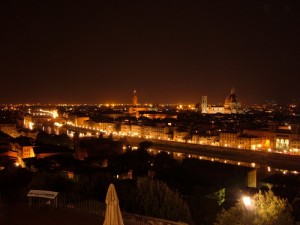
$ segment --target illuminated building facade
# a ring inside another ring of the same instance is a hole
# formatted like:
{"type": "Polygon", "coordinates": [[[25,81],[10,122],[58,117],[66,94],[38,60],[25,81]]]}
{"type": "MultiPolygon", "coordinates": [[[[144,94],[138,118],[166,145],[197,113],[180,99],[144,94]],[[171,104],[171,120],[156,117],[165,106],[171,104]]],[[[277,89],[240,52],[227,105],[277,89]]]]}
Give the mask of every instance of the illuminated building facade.
{"type": "Polygon", "coordinates": [[[77,125],[80,127],[88,129],[103,131],[105,131],[109,133],[111,132],[115,132],[115,123],[109,122],[95,122],[91,120],[86,120],[84,121],[83,121],[82,125],[77,125]]]}
{"type": "Polygon", "coordinates": [[[150,119],[160,119],[171,118],[176,119],[177,117],[177,115],[175,114],[170,114],[154,111],[138,111],[136,115],[137,118],[142,117],[146,117],[150,119]]]}
{"type": "Polygon", "coordinates": [[[39,129],[40,129],[49,133],[56,133],[58,132],[53,129],[56,127],[61,127],[66,121],[66,119],[62,117],[58,117],[58,115],[57,110],[46,110],[42,109],[36,110],[30,110],[29,108],[28,113],[29,115],[24,116],[23,124],[24,128],[26,128],[30,130],[39,129]]]}
{"type": "Polygon", "coordinates": [[[237,142],[235,147],[238,148],[243,149],[247,149],[256,150],[261,148],[262,146],[262,140],[258,136],[243,134],[242,134],[237,137],[237,142]]]}
{"type": "Polygon", "coordinates": [[[201,112],[204,113],[212,114],[219,113],[225,114],[238,113],[242,113],[241,106],[237,96],[235,92],[235,89],[232,88],[230,94],[225,98],[225,102],[224,105],[208,105],[207,102],[207,96],[202,96],[201,105],[201,112]]]}
{"type": "Polygon", "coordinates": [[[154,108],[151,106],[138,106],[138,98],[136,90],[134,90],[132,100],[132,107],[129,107],[129,113],[131,116],[135,116],[137,118],[142,117],[146,117],[152,119],[156,119],[173,118],[177,118],[177,115],[173,115],[160,112],[158,112],[156,108],[154,108]]]}
{"type": "Polygon", "coordinates": [[[219,145],[219,136],[217,135],[203,135],[196,134],[192,135],[192,143],[206,145],[215,145],[215,146],[219,145]]]}
{"type": "Polygon", "coordinates": [[[9,135],[13,137],[17,137],[20,136],[18,132],[17,133],[16,124],[0,124],[0,131],[9,135]]]}
{"type": "Polygon", "coordinates": [[[34,148],[33,150],[33,145],[25,145],[18,143],[11,143],[12,147],[13,150],[17,152],[18,152],[18,156],[23,159],[26,158],[30,158],[35,157],[34,148]]]}
{"type": "Polygon", "coordinates": [[[243,131],[244,133],[259,136],[261,139],[262,148],[267,149],[271,151],[289,152],[295,154],[300,154],[300,137],[299,130],[300,124],[293,124],[281,125],[281,126],[277,123],[270,123],[269,125],[269,129],[252,130],[248,129],[247,129],[243,131]]]}
{"type": "Polygon", "coordinates": [[[234,131],[233,132],[229,132],[230,131],[226,132],[221,132],[219,136],[220,140],[220,146],[224,147],[228,147],[235,148],[237,142],[237,138],[239,133],[234,131]]]}
{"type": "Polygon", "coordinates": [[[202,96],[201,105],[201,109],[202,113],[207,113],[207,96],[202,96]]]}
{"type": "Polygon", "coordinates": [[[89,119],[89,117],[81,116],[77,116],[73,115],[75,116],[71,116],[68,118],[68,122],[69,122],[75,125],[76,126],[83,126],[86,120],[87,122],[89,119]]]}
{"type": "Polygon", "coordinates": [[[175,141],[184,142],[187,138],[189,136],[189,132],[188,131],[184,131],[174,130],[173,135],[173,140],[175,141]]]}
{"type": "Polygon", "coordinates": [[[234,132],[224,132],[220,133],[219,138],[220,136],[220,146],[225,147],[237,148],[242,149],[246,149],[257,150],[261,148],[262,148],[262,140],[260,137],[253,135],[245,134],[241,134],[238,132],[232,131],[234,132]]]}
{"type": "Polygon", "coordinates": [[[129,107],[129,114],[136,117],[139,117],[139,112],[142,111],[146,111],[150,109],[147,107],[138,107],[138,99],[137,92],[135,89],[133,92],[132,103],[132,107],[129,107]]]}
{"type": "Polygon", "coordinates": [[[294,139],[289,142],[290,146],[291,153],[295,154],[299,154],[300,152],[300,139],[294,139]]]}
{"type": "Polygon", "coordinates": [[[22,158],[30,158],[35,157],[35,154],[32,146],[22,146],[22,158]]]}

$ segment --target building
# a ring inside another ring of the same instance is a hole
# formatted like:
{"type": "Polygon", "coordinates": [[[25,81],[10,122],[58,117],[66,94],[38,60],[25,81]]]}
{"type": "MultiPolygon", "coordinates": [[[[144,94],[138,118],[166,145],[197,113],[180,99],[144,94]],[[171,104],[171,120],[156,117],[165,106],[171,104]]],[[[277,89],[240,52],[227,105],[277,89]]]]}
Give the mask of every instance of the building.
{"type": "Polygon", "coordinates": [[[299,149],[300,145],[298,145],[300,139],[299,128],[299,124],[289,124],[281,125],[278,123],[272,122],[270,123],[269,124],[269,128],[264,129],[254,130],[247,129],[243,131],[243,133],[257,136],[262,139],[261,140],[262,148],[264,149],[273,150],[281,152],[289,152],[294,154],[298,154],[300,153],[299,149]]]}
{"type": "Polygon", "coordinates": [[[258,136],[242,133],[240,133],[236,131],[229,131],[225,132],[221,132],[220,135],[220,146],[227,147],[243,149],[256,150],[262,148],[262,138],[261,138],[258,136]]]}
{"type": "Polygon", "coordinates": [[[235,90],[236,89],[232,88],[230,93],[225,99],[224,105],[208,105],[207,100],[207,96],[202,96],[201,105],[201,112],[204,113],[212,114],[219,113],[225,114],[238,113],[242,113],[241,105],[235,92],[235,90]]]}
{"type": "Polygon", "coordinates": [[[207,96],[202,96],[201,107],[201,112],[203,113],[207,113],[207,96]]]}
{"type": "Polygon", "coordinates": [[[151,119],[160,119],[171,118],[176,119],[177,117],[177,115],[175,114],[166,113],[154,111],[137,111],[136,116],[137,118],[141,117],[145,117],[151,119]]]}
{"type": "Polygon", "coordinates": [[[22,146],[22,158],[30,158],[35,157],[35,152],[34,154],[33,146],[22,146]]]}
{"type": "Polygon", "coordinates": [[[33,141],[29,138],[24,137],[20,136],[21,137],[16,138],[11,142],[12,148],[14,151],[18,152],[18,157],[22,158],[23,159],[27,158],[31,158],[35,157],[33,141]]]}
{"type": "Polygon", "coordinates": [[[239,133],[240,132],[234,131],[229,131],[225,132],[221,132],[219,136],[220,140],[220,146],[225,147],[237,148],[236,147],[237,140],[239,133]]]}
{"type": "Polygon", "coordinates": [[[135,89],[133,92],[132,104],[135,108],[136,107],[138,103],[138,99],[137,92],[135,89]]]}
{"type": "Polygon", "coordinates": [[[143,129],[141,128],[144,128],[140,125],[137,125],[133,124],[135,125],[131,125],[131,131],[132,135],[137,136],[141,136],[142,134],[143,129]]]}
{"type": "Polygon", "coordinates": [[[120,129],[121,134],[123,134],[127,135],[131,133],[131,126],[128,124],[121,124],[120,129]]]}
{"type": "Polygon", "coordinates": [[[225,112],[223,113],[239,113],[240,107],[240,103],[237,96],[235,92],[235,89],[233,88],[232,87],[230,95],[227,96],[225,100],[224,107],[225,112]]]}
{"type": "Polygon", "coordinates": [[[75,116],[74,118],[74,122],[75,126],[83,126],[85,121],[88,121],[89,119],[89,117],[79,117],[75,116]]]}
{"type": "Polygon", "coordinates": [[[177,119],[177,115],[168,113],[159,112],[157,108],[150,106],[143,106],[138,104],[138,98],[137,91],[135,90],[133,91],[132,102],[132,106],[130,107],[128,112],[130,116],[133,116],[137,118],[142,117],[144,117],[152,119],[156,119],[173,118],[177,119]]]}
{"type": "Polygon", "coordinates": [[[237,142],[235,147],[242,149],[249,149],[256,150],[261,148],[262,146],[262,139],[257,136],[246,134],[240,134],[237,138],[237,142]]]}
{"type": "Polygon", "coordinates": [[[132,103],[132,105],[133,106],[129,107],[129,114],[132,116],[139,117],[139,112],[141,111],[145,111],[149,110],[149,107],[139,107],[138,104],[138,99],[137,92],[135,89],[133,92],[132,103]]]}
{"type": "Polygon", "coordinates": [[[295,154],[300,154],[300,139],[293,139],[291,140],[290,141],[290,147],[289,145],[290,149],[290,153],[295,154]]]}
{"type": "Polygon", "coordinates": [[[173,135],[173,140],[176,141],[183,142],[187,141],[188,135],[189,137],[189,132],[187,131],[174,130],[173,135]]]}
{"type": "Polygon", "coordinates": [[[15,163],[19,163],[20,164],[22,160],[20,158],[18,155],[18,151],[16,151],[13,147],[12,143],[11,143],[8,141],[0,141],[0,161],[5,164],[15,163]]]}
{"type": "Polygon", "coordinates": [[[213,145],[217,146],[219,143],[219,136],[217,135],[205,135],[193,134],[192,137],[192,143],[206,145],[213,145]]]}
{"type": "Polygon", "coordinates": [[[19,134],[16,129],[16,124],[11,124],[12,123],[8,124],[0,124],[0,131],[9,135],[12,137],[14,137],[14,138],[19,136],[19,134]]]}

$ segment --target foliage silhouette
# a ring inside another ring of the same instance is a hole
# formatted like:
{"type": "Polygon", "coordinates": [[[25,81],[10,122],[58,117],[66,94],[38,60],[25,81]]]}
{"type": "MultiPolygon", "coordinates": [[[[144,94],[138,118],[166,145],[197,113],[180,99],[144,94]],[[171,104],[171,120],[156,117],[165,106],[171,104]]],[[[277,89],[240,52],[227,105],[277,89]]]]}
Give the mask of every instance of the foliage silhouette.
{"type": "Polygon", "coordinates": [[[276,196],[270,190],[266,192],[260,192],[254,195],[250,205],[246,207],[241,200],[233,207],[227,210],[223,210],[217,217],[215,225],[290,225],[295,224],[291,215],[291,208],[287,201],[276,196]]]}
{"type": "Polygon", "coordinates": [[[146,177],[140,177],[137,181],[137,205],[141,213],[148,216],[156,217],[169,220],[186,222],[190,224],[192,223],[191,214],[189,208],[187,204],[181,197],[178,193],[171,190],[164,182],[156,180],[146,177]]]}

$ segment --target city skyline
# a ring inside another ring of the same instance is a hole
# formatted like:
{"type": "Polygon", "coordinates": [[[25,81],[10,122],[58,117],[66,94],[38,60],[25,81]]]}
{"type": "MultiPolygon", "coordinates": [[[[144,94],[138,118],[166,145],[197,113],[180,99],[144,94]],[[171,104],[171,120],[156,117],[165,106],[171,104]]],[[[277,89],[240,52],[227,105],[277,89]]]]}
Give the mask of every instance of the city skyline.
{"type": "Polygon", "coordinates": [[[63,1],[58,4],[51,1],[35,2],[5,3],[2,14],[3,37],[0,66],[1,80],[1,88],[0,103],[85,103],[89,104],[108,103],[131,103],[132,91],[136,89],[141,103],[172,103],[197,104],[203,95],[208,96],[208,103],[222,105],[231,88],[235,88],[241,104],[262,103],[269,100],[287,104],[292,99],[300,99],[298,91],[300,48],[298,42],[300,35],[298,28],[300,24],[299,7],[296,1],[244,1],[184,2],[175,0],[171,2],[135,1],[98,2],[79,4],[63,1]]]}

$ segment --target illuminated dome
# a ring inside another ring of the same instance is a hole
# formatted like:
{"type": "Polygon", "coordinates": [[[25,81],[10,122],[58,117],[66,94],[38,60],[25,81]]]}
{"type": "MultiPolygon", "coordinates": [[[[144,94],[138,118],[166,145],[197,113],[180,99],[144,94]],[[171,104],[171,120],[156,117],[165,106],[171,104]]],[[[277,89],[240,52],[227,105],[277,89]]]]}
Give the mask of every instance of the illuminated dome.
{"type": "Polygon", "coordinates": [[[234,88],[232,88],[231,91],[230,95],[229,95],[226,97],[224,107],[227,109],[234,110],[238,109],[239,105],[239,102],[236,94],[234,88]]]}
{"type": "Polygon", "coordinates": [[[230,95],[227,96],[225,100],[225,106],[228,105],[228,106],[232,103],[237,103],[238,101],[237,94],[236,96],[235,91],[232,87],[230,95]]]}

